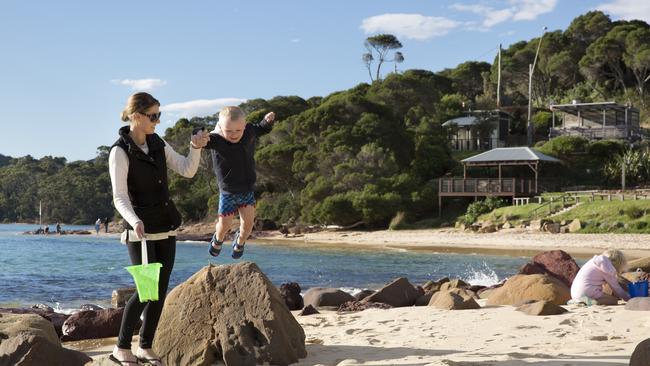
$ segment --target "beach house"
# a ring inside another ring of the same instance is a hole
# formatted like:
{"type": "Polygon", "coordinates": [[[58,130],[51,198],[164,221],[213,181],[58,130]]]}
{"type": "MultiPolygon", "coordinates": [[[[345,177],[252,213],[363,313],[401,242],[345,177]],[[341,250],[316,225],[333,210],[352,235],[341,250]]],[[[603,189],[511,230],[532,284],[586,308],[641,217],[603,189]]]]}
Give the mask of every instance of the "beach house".
{"type": "Polygon", "coordinates": [[[581,136],[590,140],[611,139],[621,139],[633,141],[641,138],[641,129],[639,123],[639,110],[629,104],[623,105],[614,102],[580,103],[575,101],[570,104],[551,104],[550,108],[553,114],[552,125],[549,132],[550,138],[561,136],[581,136]]]}
{"type": "Polygon", "coordinates": [[[449,139],[452,150],[461,151],[481,151],[501,147],[505,147],[512,117],[510,114],[501,110],[478,110],[466,112],[466,115],[451,119],[442,124],[449,130],[449,139]]]}

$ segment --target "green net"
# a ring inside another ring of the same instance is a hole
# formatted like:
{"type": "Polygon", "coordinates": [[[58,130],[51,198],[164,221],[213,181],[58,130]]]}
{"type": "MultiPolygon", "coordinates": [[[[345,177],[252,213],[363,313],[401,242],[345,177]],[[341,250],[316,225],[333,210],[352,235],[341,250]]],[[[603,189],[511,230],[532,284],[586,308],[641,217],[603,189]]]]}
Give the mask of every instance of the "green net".
{"type": "Polygon", "coordinates": [[[163,265],[160,263],[148,263],[150,264],[134,265],[126,267],[125,268],[132,276],[135,282],[140,302],[153,301],[157,301],[159,297],[158,294],[160,269],[163,265]]]}

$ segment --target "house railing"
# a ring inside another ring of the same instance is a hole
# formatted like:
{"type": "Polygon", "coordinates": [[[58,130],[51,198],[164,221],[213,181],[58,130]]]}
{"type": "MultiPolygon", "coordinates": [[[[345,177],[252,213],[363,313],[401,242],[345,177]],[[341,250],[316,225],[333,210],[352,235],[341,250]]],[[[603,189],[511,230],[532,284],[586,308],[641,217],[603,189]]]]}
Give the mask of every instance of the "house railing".
{"type": "Polygon", "coordinates": [[[499,147],[498,138],[489,138],[481,139],[477,138],[467,139],[462,139],[456,138],[452,136],[450,143],[453,150],[462,151],[467,151],[488,150],[499,147]]]}
{"type": "Polygon", "coordinates": [[[537,188],[534,180],[510,178],[439,178],[439,193],[442,195],[472,196],[477,195],[505,195],[526,194],[537,193],[537,188]]]}
{"type": "Polygon", "coordinates": [[[639,134],[639,128],[632,126],[606,126],[605,128],[599,127],[588,128],[582,127],[554,128],[550,128],[550,138],[561,136],[578,136],[593,140],[594,139],[625,139],[639,134]]]}

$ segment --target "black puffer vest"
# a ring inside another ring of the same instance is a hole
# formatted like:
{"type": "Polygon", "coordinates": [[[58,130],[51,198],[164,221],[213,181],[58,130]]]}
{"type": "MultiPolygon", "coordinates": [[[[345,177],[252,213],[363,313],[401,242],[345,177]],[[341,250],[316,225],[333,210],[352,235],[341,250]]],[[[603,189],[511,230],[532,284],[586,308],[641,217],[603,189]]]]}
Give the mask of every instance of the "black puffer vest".
{"type": "MultiPolygon", "coordinates": [[[[175,230],[181,225],[182,220],[180,215],[169,195],[166,160],[164,148],[166,143],[156,134],[146,135],[146,141],[150,152],[146,155],[129,136],[129,125],[119,129],[119,139],[111,146],[122,148],[127,154],[129,161],[129,165],[127,183],[130,200],[136,214],[143,222],[146,233],[160,233],[175,230]]],[[[133,229],[125,220],[126,229],[133,229]]]]}

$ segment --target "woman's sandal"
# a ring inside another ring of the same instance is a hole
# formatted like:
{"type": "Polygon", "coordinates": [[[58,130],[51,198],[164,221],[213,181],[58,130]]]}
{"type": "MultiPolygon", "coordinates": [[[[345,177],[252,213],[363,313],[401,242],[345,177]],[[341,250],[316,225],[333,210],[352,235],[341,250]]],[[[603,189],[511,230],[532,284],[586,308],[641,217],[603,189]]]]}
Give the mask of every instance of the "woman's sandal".
{"type": "Polygon", "coordinates": [[[223,241],[219,241],[217,238],[217,234],[216,231],[213,235],[211,240],[209,244],[209,253],[210,255],[215,257],[219,255],[222,247],[223,241]]]}
{"type": "Polygon", "coordinates": [[[244,248],[245,244],[238,244],[238,240],[240,236],[240,232],[238,231],[237,231],[233,240],[232,245],[233,250],[232,253],[232,258],[234,259],[238,259],[242,257],[244,253],[244,248]]]}
{"type": "Polygon", "coordinates": [[[137,359],[135,361],[121,360],[117,359],[112,353],[109,357],[109,361],[110,360],[119,365],[127,366],[132,365],[139,365],[139,363],[140,359],[136,357],[135,359],[137,359]]]}
{"type": "Polygon", "coordinates": [[[141,362],[147,364],[154,365],[152,366],[162,365],[162,362],[160,358],[151,358],[139,357],[136,359],[141,362]]]}

